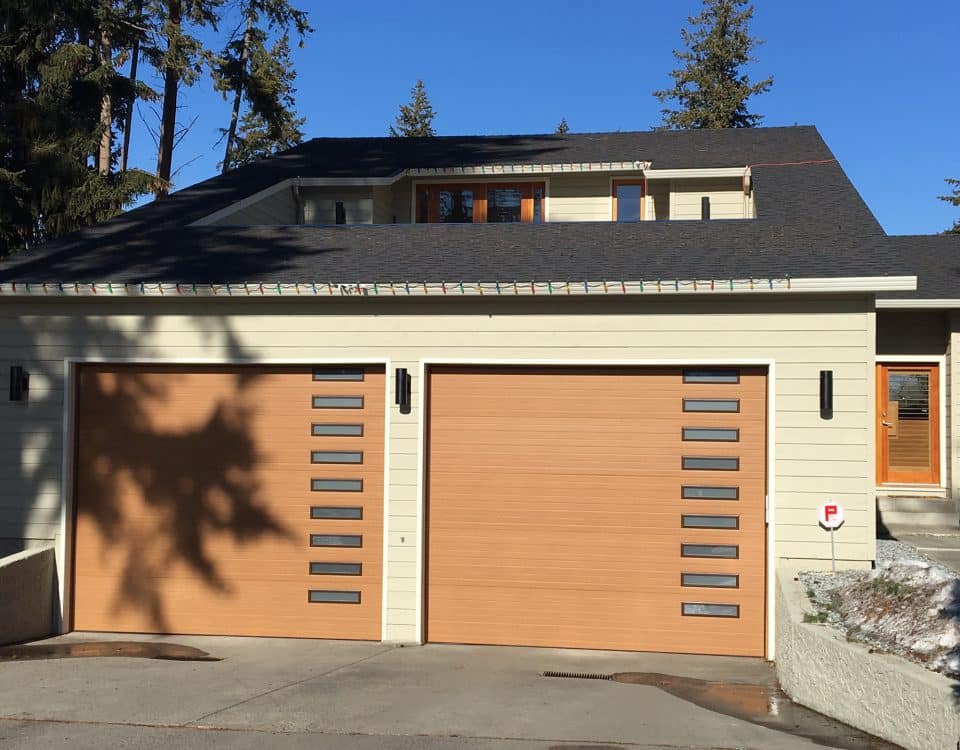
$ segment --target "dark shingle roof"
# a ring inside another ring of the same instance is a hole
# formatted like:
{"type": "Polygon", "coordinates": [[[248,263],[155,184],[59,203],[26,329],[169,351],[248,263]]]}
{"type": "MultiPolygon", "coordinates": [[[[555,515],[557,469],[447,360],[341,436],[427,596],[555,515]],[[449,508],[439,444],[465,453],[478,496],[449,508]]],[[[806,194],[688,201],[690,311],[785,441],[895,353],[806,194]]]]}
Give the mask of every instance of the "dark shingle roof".
{"type": "Polygon", "coordinates": [[[915,235],[891,236],[888,240],[902,263],[918,276],[918,288],[916,292],[885,293],[883,297],[899,298],[942,299],[960,299],[960,234],[939,234],[935,235],[915,235]]]}
{"type": "Polygon", "coordinates": [[[897,253],[817,132],[811,127],[736,130],[405,139],[316,139],[283,154],[206,181],[97,226],[76,233],[0,265],[0,281],[51,282],[262,282],[556,279],[824,277],[900,274],[910,271],[902,255],[897,253]],[[524,225],[462,225],[191,227],[185,225],[288,177],[387,176],[406,168],[504,164],[627,161],[652,161],[654,168],[690,168],[752,165],[758,219],[752,220],[524,225]]]}

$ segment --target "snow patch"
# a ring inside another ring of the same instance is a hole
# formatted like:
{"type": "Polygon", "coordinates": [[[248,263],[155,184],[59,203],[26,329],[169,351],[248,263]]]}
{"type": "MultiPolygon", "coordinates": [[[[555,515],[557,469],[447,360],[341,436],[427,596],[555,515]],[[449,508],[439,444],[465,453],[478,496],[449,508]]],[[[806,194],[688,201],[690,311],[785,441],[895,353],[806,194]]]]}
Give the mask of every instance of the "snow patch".
{"type": "Polygon", "coordinates": [[[878,649],[894,653],[949,676],[960,676],[960,580],[954,572],[922,557],[914,548],[895,542],[879,540],[877,554],[877,569],[869,571],[804,572],[799,575],[816,612],[814,619],[844,632],[849,639],[864,642],[878,649]]]}

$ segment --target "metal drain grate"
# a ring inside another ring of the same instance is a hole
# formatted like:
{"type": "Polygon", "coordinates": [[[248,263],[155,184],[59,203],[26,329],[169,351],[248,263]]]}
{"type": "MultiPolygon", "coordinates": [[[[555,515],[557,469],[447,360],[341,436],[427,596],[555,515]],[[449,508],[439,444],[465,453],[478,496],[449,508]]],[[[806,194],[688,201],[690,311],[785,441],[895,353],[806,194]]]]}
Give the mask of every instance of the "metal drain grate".
{"type": "Polygon", "coordinates": [[[540,676],[551,678],[581,679],[594,680],[613,680],[613,675],[609,674],[578,672],[548,671],[543,671],[540,676]]]}

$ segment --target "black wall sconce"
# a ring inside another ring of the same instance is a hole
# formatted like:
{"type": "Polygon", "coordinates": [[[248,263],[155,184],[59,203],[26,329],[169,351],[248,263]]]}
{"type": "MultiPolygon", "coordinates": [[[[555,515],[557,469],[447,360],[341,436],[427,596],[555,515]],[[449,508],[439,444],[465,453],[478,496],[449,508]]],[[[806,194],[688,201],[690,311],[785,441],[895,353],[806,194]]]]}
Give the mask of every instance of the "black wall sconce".
{"type": "Polygon", "coordinates": [[[701,199],[701,219],[707,221],[711,219],[711,211],[710,196],[703,196],[701,199]]]}
{"type": "Polygon", "coordinates": [[[21,401],[25,399],[26,394],[29,389],[29,375],[22,366],[16,365],[10,367],[10,380],[9,397],[10,401],[21,401]]]}
{"type": "Polygon", "coordinates": [[[820,415],[822,419],[832,419],[833,413],[833,371],[823,369],[820,373],[820,415]]]}
{"type": "Polygon", "coordinates": [[[411,376],[406,368],[397,368],[395,371],[395,403],[399,406],[400,414],[409,414],[411,411],[411,376]]]}

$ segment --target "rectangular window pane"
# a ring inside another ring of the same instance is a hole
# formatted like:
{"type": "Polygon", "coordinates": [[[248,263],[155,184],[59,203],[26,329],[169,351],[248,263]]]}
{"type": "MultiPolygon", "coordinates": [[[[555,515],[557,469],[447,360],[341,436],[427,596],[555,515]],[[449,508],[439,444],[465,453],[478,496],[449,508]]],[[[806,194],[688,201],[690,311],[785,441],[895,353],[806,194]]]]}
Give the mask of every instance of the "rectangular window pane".
{"type": "Polygon", "coordinates": [[[310,534],[310,546],[315,547],[343,547],[358,548],[362,547],[362,535],[334,535],[310,534]]]}
{"type": "Polygon", "coordinates": [[[487,191],[487,223],[516,223],[522,221],[522,190],[514,187],[491,187],[487,191]]]}
{"type": "Polygon", "coordinates": [[[358,479],[311,479],[311,490],[317,492],[358,492],[362,491],[362,480],[358,479]]]}
{"type": "Polygon", "coordinates": [[[621,184],[616,186],[617,206],[617,214],[616,218],[617,222],[640,222],[641,215],[642,186],[638,184],[621,184]]]}
{"type": "Polygon", "coordinates": [[[362,574],[362,563],[356,563],[311,562],[309,570],[311,575],[343,575],[358,576],[362,574]]]}
{"type": "Polygon", "coordinates": [[[739,529],[739,516],[712,515],[682,514],[681,524],[683,528],[705,528],[728,529],[739,529]]]}
{"type": "Polygon", "coordinates": [[[708,470],[735,471],[739,469],[739,458],[733,457],[692,457],[684,456],[682,459],[682,468],[685,470],[708,470]]]}
{"type": "Polygon", "coordinates": [[[704,428],[682,427],[682,439],[686,441],[739,442],[739,429],[731,428],[704,428]]]}
{"type": "Polygon", "coordinates": [[[739,576],[731,574],[715,574],[681,573],[681,582],[682,586],[687,586],[717,588],[738,588],[739,576]]]}
{"type": "Polygon", "coordinates": [[[314,423],[311,427],[311,435],[316,436],[363,436],[363,424],[326,424],[314,423]]]}
{"type": "Polygon", "coordinates": [[[685,616],[698,616],[739,618],[739,605],[725,604],[695,603],[690,603],[684,602],[682,605],[682,614],[685,616]]]}
{"type": "Polygon", "coordinates": [[[473,215],[474,193],[472,189],[443,189],[438,192],[439,208],[439,221],[443,223],[473,223],[473,215]]]}
{"type": "Polygon", "coordinates": [[[683,401],[683,412],[709,412],[714,413],[718,412],[731,413],[739,412],[740,408],[740,403],[738,399],[699,399],[685,398],[683,401]]]}
{"type": "Polygon", "coordinates": [[[354,369],[331,367],[324,367],[322,368],[314,368],[312,374],[313,381],[364,381],[364,371],[361,369],[354,369]]]}
{"type": "Polygon", "coordinates": [[[543,208],[544,198],[544,187],[538,185],[533,188],[533,223],[539,224],[544,222],[544,212],[543,208]]]}
{"type": "Polygon", "coordinates": [[[315,464],[358,464],[362,463],[362,451],[311,451],[311,462],[315,464]]]}
{"type": "Polygon", "coordinates": [[[717,558],[730,559],[738,559],[738,545],[716,545],[694,544],[681,544],[681,556],[686,557],[717,558]]]}
{"type": "Polygon", "coordinates": [[[728,500],[739,500],[739,487],[735,486],[685,486],[682,487],[682,499],[705,499],[728,500]]]}
{"type": "Polygon", "coordinates": [[[733,369],[685,369],[683,372],[683,383],[732,384],[739,383],[740,377],[739,370],[733,369]]]}
{"type": "Polygon", "coordinates": [[[358,409],[363,408],[363,396],[318,396],[314,395],[312,402],[313,408],[341,408],[358,409]]]}
{"type": "Polygon", "coordinates": [[[362,520],[363,516],[363,512],[362,507],[350,506],[311,506],[310,519],[337,519],[362,520]]]}
{"type": "Polygon", "coordinates": [[[342,591],[320,590],[309,590],[309,603],[341,603],[360,604],[360,591],[342,591]]]}

